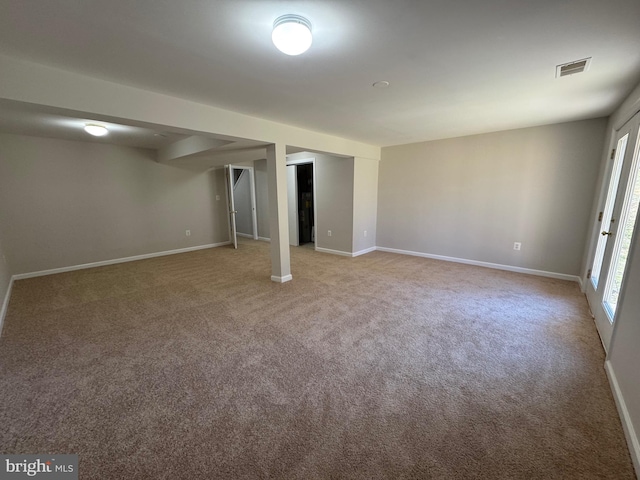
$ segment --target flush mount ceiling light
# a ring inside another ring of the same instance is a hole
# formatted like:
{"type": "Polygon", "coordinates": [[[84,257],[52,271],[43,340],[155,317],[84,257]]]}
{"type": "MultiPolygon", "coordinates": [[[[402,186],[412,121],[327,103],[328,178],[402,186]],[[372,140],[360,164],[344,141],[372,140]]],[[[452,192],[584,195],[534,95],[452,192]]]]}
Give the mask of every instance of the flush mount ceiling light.
{"type": "Polygon", "coordinates": [[[312,42],[311,24],[306,18],[296,15],[283,15],[275,20],[272,35],[272,40],[275,46],[283,53],[293,56],[301,54],[308,50],[312,42]]]}
{"type": "Polygon", "coordinates": [[[104,136],[108,134],[109,132],[107,128],[103,126],[94,124],[86,124],[84,128],[85,131],[90,134],[94,136],[104,136]]]}

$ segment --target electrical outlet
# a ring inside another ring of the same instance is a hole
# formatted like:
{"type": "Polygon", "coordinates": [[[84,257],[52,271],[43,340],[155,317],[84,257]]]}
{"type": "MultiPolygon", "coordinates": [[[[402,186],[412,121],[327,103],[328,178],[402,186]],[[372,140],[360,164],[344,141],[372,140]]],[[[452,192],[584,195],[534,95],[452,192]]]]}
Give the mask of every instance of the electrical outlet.
{"type": "Polygon", "coordinates": [[[220,201],[220,195],[216,195],[216,197],[215,195],[216,201],[220,201]]]}
{"type": "Polygon", "coordinates": [[[328,230],[328,234],[327,234],[330,238],[332,235],[332,231],[330,230],[328,230]]]}
{"type": "Polygon", "coordinates": [[[364,237],[367,237],[367,230],[364,230],[364,237]]]}
{"type": "Polygon", "coordinates": [[[186,230],[185,233],[186,236],[190,236],[191,235],[191,231],[190,230],[186,230]]]}
{"type": "Polygon", "coordinates": [[[514,244],[513,249],[517,251],[520,251],[521,249],[521,242],[514,242],[514,244]]]}

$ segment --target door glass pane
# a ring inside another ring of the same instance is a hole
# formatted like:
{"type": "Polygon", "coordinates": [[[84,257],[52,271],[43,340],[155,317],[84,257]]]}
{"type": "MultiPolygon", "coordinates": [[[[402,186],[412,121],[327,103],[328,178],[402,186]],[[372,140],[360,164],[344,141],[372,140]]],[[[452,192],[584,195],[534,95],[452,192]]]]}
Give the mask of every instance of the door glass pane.
{"type": "Polygon", "coordinates": [[[602,267],[603,260],[607,243],[610,236],[606,234],[611,227],[611,221],[616,198],[617,191],[629,134],[626,134],[619,140],[617,145],[614,163],[609,184],[601,225],[602,230],[605,234],[599,236],[591,274],[591,281],[595,288],[597,288],[602,267]]]}
{"type": "Polygon", "coordinates": [[[620,223],[616,234],[610,270],[607,276],[607,281],[605,285],[604,300],[605,309],[611,322],[615,314],[619,293],[621,288],[628,255],[630,248],[640,202],[640,146],[636,141],[636,146],[633,161],[625,194],[624,201],[620,217],[620,223]]]}

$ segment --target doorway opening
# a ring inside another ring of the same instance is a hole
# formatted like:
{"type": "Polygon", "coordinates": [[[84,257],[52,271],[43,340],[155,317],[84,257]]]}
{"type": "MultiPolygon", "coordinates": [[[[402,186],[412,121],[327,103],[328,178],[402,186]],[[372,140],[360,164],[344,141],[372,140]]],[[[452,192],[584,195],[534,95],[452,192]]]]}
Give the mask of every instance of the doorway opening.
{"type": "Polygon", "coordinates": [[[257,240],[258,236],[256,204],[255,181],[253,167],[232,165],[226,166],[227,176],[227,183],[229,214],[229,222],[231,242],[236,249],[237,247],[237,236],[249,238],[257,240]]]}
{"type": "Polygon", "coordinates": [[[303,246],[315,249],[315,237],[317,229],[316,199],[315,158],[287,162],[287,176],[290,244],[294,246],[303,246]]]}
{"type": "Polygon", "coordinates": [[[309,243],[314,243],[315,239],[314,220],[313,181],[313,164],[304,164],[302,165],[297,165],[298,207],[298,223],[299,245],[303,245],[309,243]]]}

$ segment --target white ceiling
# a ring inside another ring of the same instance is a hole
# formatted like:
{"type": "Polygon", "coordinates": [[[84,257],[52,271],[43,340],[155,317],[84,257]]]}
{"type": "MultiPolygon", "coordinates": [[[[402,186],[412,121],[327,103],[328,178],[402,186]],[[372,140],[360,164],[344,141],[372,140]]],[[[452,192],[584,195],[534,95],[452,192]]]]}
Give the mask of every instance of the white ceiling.
{"type": "Polygon", "coordinates": [[[200,170],[227,164],[237,158],[248,161],[266,158],[265,143],[251,140],[138,122],[127,122],[100,115],[84,116],[72,111],[0,99],[0,132],[22,135],[30,135],[76,141],[110,144],[155,150],[159,161],[180,167],[200,170]],[[109,134],[102,137],[94,137],[84,132],[84,126],[91,123],[99,124],[108,128],[109,134]],[[193,138],[200,139],[197,147],[174,149],[170,147],[193,138]]]}
{"type": "Polygon", "coordinates": [[[145,126],[124,125],[117,122],[111,122],[101,118],[64,114],[54,109],[35,105],[9,101],[0,101],[0,131],[20,135],[31,135],[77,141],[90,141],[96,143],[103,143],[116,144],[130,147],[147,148],[157,150],[174,142],[189,137],[187,133],[181,133],[145,126]],[[94,137],[84,132],[84,126],[89,123],[97,123],[108,128],[109,134],[103,137],[94,137]]]}
{"type": "Polygon", "coordinates": [[[265,118],[383,146],[609,115],[640,79],[640,0],[485,0],[481,2],[441,0],[420,1],[358,0],[345,1],[199,0],[111,0],[107,1],[87,0],[0,0],[0,53],[265,118]],[[287,12],[306,16],[313,24],[314,40],[310,51],[298,57],[289,57],[277,51],[269,39],[274,19],[287,12]],[[555,65],[593,56],[590,71],[556,80],[555,65]],[[378,89],[371,85],[378,80],[389,80],[390,88],[378,89]]]}

